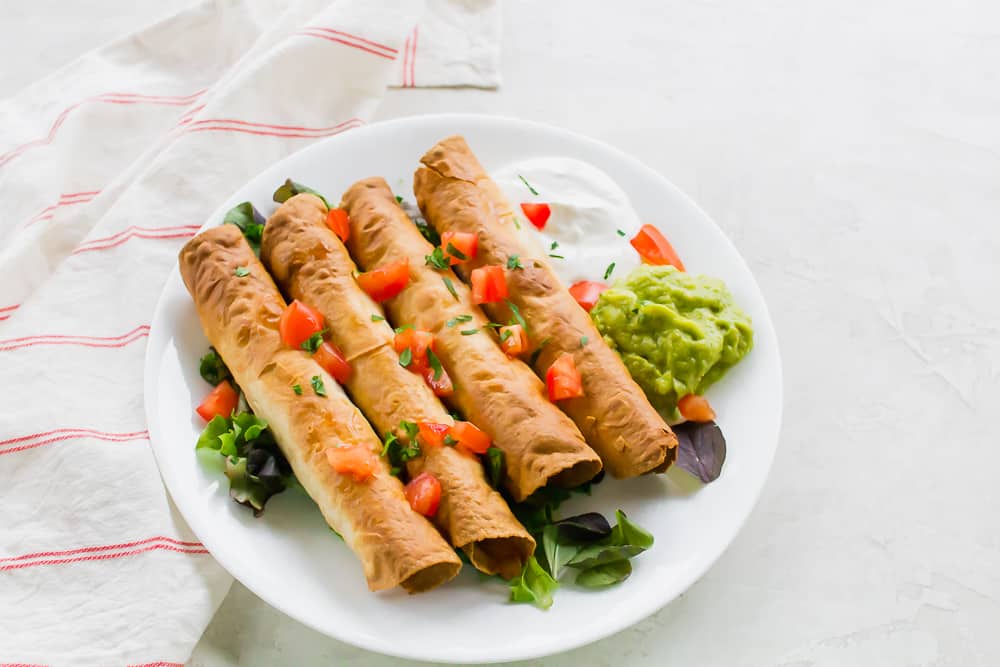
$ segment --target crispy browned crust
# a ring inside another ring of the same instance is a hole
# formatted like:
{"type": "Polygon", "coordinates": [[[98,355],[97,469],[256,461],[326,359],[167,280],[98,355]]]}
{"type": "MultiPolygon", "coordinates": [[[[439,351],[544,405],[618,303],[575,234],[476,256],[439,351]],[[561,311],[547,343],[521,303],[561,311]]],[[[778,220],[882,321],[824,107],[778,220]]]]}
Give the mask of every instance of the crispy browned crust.
{"type": "Polygon", "coordinates": [[[590,449],[573,423],[546,399],[544,386],[524,363],[509,359],[500,349],[483,313],[472,303],[468,288],[449,271],[438,271],[425,264],[425,258],[433,249],[396,201],[388,185],[379,177],[356,182],[344,195],[342,204],[351,218],[350,253],[363,269],[368,270],[407,257],[410,265],[410,282],[401,294],[385,302],[394,325],[410,324],[435,333],[435,350],[456,388],[449,402],[491,436],[496,446],[505,452],[508,472],[507,487],[516,500],[521,500],[548,483],[571,487],[591,479],[601,469],[600,458],[590,449]],[[452,327],[445,326],[449,319],[468,314],[474,319],[452,327]],[[454,298],[442,280],[445,275],[453,281],[458,299],[454,298]],[[463,336],[461,330],[480,329],[478,334],[463,336]]]}
{"type": "Polygon", "coordinates": [[[195,302],[206,335],[228,365],[254,411],[268,423],[301,484],[317,504],[329,525],[339,533],[361,561],[370,589],[381,590],[400,585],[412,593],[427,590],[450,580],[461,568],[460,560],[431,524],[408,506],[400,481],[385,468],[365,483],[336,473],[326,460],[325,449],[342,444],[380,448],[379,438],[337,384],[307,353],[282,345],[277,327],[285,304],[278,289],[236,226],[227,224],[203,232],[186,244],[179,257],[181,275],[195,302]],[[328,397],[315,395],[309,382],[314,375],[323,378],[328,397]],[[235,268],[243,266],[251,271],[246,277],[236,277],[235,268]],[[297,396],[291,388],[298,383],[305,391],[297,396]]]}
{"type": "MultiPolygon", "coordinates": [[[[534,366],[542,377],[555,358],[564,352],[571,353],[583,379],[585,397],[561,401],[559,405],[573,419],[612,475],[621,479],[665,470],[675,458],[677,441],[670,428],[650,404],[639,386],[634,382],[618,355],[604,343],[587,313],[578,305],[556,276],[547,259],[521,241],[515,229],[515,213],[461,136],[450,137],[436,144],[422,159],[423,166],[415,174],[414,190],[421,210],[438,232],[457,231],[477,233],[480,247],[475,260],[459,266],[465,278],[472,269],[489,264],[505,265],[510,255],[518,255],[525,269],[506,272],[511,299],[527,321],[533,343],[548,340],[534,366]],[[580,342],[584,336],[590,341],[583,347],[580,342]]],[[[511,316],[506,304],[491,304],[485,309],[496,321],[506,321],[511,316]]]]}
{"type": "MultiPolygon", "coordinates": [[[[393,432],[406,443],[408,435],[398,426],[402,420],[452,424],[450,415],[421,377],[401,367],[392,345],[394,333],[387,321],[372,321],[372,314],[382,316],[382,309],[362,291],[352,275],[356,268],[343,244],[325,224],[326,206],[316,196],[304,194],[290,198],[267,221],[261,247],[261,259],[287,294],[319,310],[326,319],[332,341],[341,350],[353,368],[346,386],[349,395],[380,433],[393,432]]],[[[536,547],[533,539],[515,518],[501,495],[489,486],[479,461],[451,447],[425,448],[422,456],[406,464],[411,477],[428,470],[442,485],[441,505],[433,521],[454,547],[463,549],[475,567],[488,574],[499,574],[508,579],[518,575],[536,547]]]]}

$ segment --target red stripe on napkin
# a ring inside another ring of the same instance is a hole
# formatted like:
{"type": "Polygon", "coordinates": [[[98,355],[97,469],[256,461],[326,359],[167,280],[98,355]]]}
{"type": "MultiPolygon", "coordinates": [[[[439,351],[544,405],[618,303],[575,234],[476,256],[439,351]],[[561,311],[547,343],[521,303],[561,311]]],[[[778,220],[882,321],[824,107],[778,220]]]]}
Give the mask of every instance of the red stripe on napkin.
{"type": "Polygon", "coordinates": [[[200,227],[199,225],[185,225],[181,226],[158,228],[147,228],[135,226],[131,226],[112,236],[86,242],[77,247],[71,254],[79,254],[84,252],[108,249],[121,245],[133,238],[156,239],[170,239],[185,238],[195,235],[200,227]]]}
{"type": "Polygon", "coordinates": [[[15,447],[9,447],[5,449],[0,449],[0,456],[67,440],[90,438],[114,442],[125,442],[139,440],[148,440],[149,435],[147,430],[124,433],[112,433],[83,428],[64,428],[42,433],[8,439],[0,442],[0,446],[21,444],[15,447]]]}
{"type": "Polygon", "coordinates": [[[148,336],[150,325],[141,325],[121,336],[105,337],[64,335],[56,334],[30,336],[4,340],[0,340],[0,351],[8,351],[36,345],[75,345],[89,347],[123,347],[143,337],[148,336]]]}

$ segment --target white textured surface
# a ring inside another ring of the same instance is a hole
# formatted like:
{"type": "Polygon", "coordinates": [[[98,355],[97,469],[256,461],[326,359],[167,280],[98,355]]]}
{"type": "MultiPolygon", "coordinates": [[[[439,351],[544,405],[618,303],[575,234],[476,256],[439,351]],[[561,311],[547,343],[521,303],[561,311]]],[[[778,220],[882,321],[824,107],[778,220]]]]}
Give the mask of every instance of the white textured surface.
{"type": "MultiPolygon", "coordinates": [[[[490,111],[565,125],[635,154],[691,194],[733,239],[757,275],[781,338],[786,377],[785,426],[771,479],[747,527],[715,567],[681,599],[638,626],[592,646],[531,664],[562,665],[1000,665],[1000,535],[995,511],[1000,505],[1000,443],[986,420],[1000,400],[1000,166],[1000,9],[996,2],[916,3],[899,0],[798,0],[616,3],[508,2],[504,6],[503,87],[497,92],[461,90],[393,91],[379,113],[382,118],[433,111],[490,111]]],[[[406,664],[329,641],[268,608],[237,584],[194,654],[193,665],[337,664],[365,667],[406,664]]],[[[8,12],[0,22],[0,51],[3,89],[10,91],[118,31],[142,22],[123,18],[130,1],[94,2],[114,21],[93,19],[63,32],[8,12]],[[8,31],[37,31],[40,58],[6,49],[8,31]]]]}

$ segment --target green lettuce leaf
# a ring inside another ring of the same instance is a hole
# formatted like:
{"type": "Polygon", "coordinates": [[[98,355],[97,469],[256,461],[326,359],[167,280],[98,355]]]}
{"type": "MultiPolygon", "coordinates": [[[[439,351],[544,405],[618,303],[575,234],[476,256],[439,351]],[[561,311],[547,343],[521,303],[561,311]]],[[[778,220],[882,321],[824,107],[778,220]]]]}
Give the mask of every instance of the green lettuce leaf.
{"type": "Polygon", "coordinates": [[[230,209],[225,215],[223,223],[234,224],[241,229],[249,244],[258,256],[263,231],[266,220],[260,212],[255,209],[251,202],[245,201],[230,209]]]}
{"type": "Polygon", "coordinates": [[[542,609],[549,609],[553,602],[553,593],[559,586],[558,582],[549,575],[539,564],[533,555],[525,565],[520,575],[510,581],[510,600],[513,602],[533,604],[542,609]]]}
{"type": "Polygon", "coordinates": [[[313,194],[321,199],[328,208],[331,208],[329,203],[323,195],[307,186],[296,182],[290,179],[288,179],[273,193],[273,200],[278,203],[283,203],[295,195],[305,193],[313,194]]]}

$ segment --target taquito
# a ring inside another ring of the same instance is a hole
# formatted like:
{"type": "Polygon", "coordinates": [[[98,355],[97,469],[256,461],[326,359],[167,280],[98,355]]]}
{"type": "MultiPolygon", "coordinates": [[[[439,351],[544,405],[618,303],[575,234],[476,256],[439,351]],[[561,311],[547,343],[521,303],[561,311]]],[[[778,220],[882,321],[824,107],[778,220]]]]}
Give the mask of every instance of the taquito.
{"type": "Polygon", "coordinates": [[[361,446],[377,452],[382,444],[365,419],[334,380],[305,352],[282,344],[278,323],[286,302],[236,225],[227,224],[203,232],[184,245],[178,261],[183,279],[195,303],[205,333],[228,366],[254,412],[268,424],[300,483],[319,507],[327,523],[339,533],[361,562],[370,590],[383,590],[399,585],[411,593],[429,590],[455,577],[462,563],[435,528],[422,516],[413,511],[404,496],[402,484],[383,462],[374,476],[362,482],[336,472],[327,460],[326,449],[338,446],[361,446]],[[311,385],[314,376],[322,380],[326,396],[319,395],[311,385]],[[306,388],[300,396],[292,389],[295,385],[306,388]]]}
{"type": "MultiPolygon", "coordinates": [[[[358,285],[354,278],[356,267],[342,242],[326,224],[327,206],[312,194],[300,194],[286,201],[267,221],[261,246],[261,259],[286,294],[318,310],[325,318],[330,340],[340,349],[352,370],[345,387],[353,400],[380,433],[393,432],[403,443],[410,444],[407,432],[399,426],[402,421],[453,424],[453,419],[422,378],[402,367],[393,346],[394,331],[385,320],[372,321],[383,316],[383,311],[358,285]]],[[[450,446],[424,447],[421,455],[405,464],[411,479],[425,470],[436,477],[442,488],[440,505],[432,520],[454,547],[462,549],[476,568],[488,574],[498,574],[508,579],[518,575],[536,547],[533,539],[513,515],[501,495],[490,487],[480,462],[450,446]]]]}
{"type": "MultiPolygon", "coordinates": [[[[590,318],[576,302],[554,272],[547,257],[519,234],[514,211],[460,135],[442,140],[423,156],[413,183],[419,207],[430,224],[440,233],[448,231],[475,233],[478,237],[478,253],[475,258],[456,267],[466,280],[475,268],[487,265],[506,266],[510,256],[519,256],[523,269],[505,270],[510,299],[528,324],[531,343],[542,346],[533,366],[541,377],[561,354],[570,353],[582,378],[584,396],[559,401],[559,406],[572,418],[613,477],[626,478],[666,469],[676,456],[677,438],[632,378],[618,355],[605,343],[590,318]]],[[[508,322],[512,314],[506,302],[487,304],[484,310],[498,322],[508,322]]]]}
{"type": "Polygon", "coordinates": [[[380,178],[370,178],[354,184],[343,196],[342,205],[350,216],[349,251],[360,267],[366,271],[406,258],[409,262],[410,281],[400,294],[384,302],[395,326],[411,325],[434,334],[436,354],[454,383],[454,393],[445,400],[492,437],[494,444],[504,452],[507,464],[506,487],[518,502],[547,484],[572,488],[593,478],[601,469],[600,459],[587,445],[574,423],[547,400],[544,386],[525,363],[508,358],[500,348],[485,316],[472,302],[468,288],[449,269],[437,270],[424,262],[433,249],[400,206],[386,182],[380,178]],[[477,331],[465,336],[462,331],[477,331]]]}

